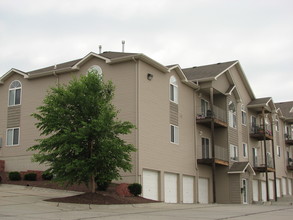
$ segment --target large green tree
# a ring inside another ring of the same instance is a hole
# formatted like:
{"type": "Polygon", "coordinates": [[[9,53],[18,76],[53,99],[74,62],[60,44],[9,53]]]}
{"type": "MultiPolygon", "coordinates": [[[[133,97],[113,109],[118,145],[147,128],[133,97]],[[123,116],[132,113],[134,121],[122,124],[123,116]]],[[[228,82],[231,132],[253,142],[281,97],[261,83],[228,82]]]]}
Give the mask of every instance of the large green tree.
{"type": "Polygon", "coordinates": [[[91,70],[87,75],[72,79],[68,85],[60,85],[54,88],[51,88],[44,100],[43,105],[37,108],[38,112],[31,115],[39,121],[35,125],[41,132],[41,139],[37,139],[38,143],[28,149],[32,151],[37,151],[33,158],[37,162],[48,165],[48,171],[55,176],[55,180],[68,185],[84,183],[91,186],[91,191],[95,192],[96,188],[96,184],[103,184],[120,178],[119,171],[131,171],[131,152],[135,151],[134,146],[125,142],[120,136],[130,133],[134,125],[126,121],[122,122],[117,119],[117,111],[112,103],[114,92],[114,87],[112,81],[104,82],[102,76],[91,70]]]}

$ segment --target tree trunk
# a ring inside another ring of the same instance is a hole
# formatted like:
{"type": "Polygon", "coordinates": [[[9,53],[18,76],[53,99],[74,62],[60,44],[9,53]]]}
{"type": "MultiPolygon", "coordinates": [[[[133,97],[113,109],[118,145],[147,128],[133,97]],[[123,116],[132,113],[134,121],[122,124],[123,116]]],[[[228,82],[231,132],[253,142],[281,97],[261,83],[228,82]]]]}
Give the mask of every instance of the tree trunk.
{"type": "Polygon", "coordinates": [[[93,174],[91,177],[91,192],[94,193],[96,192],[96,188],[95,177],[93,174]]]}
{"type": "MultiPolygon", "coordinates": [[[[91,181],[90,179],[91,185],[90,183],[91,187],[91,192],[94,193],[96,192],[96,186],[95,179],[95,175],[94,172],[91,176],[91,181]]],[[[91,141],[90,144],[90,158],[92,158],[93,148],[93,141],[91,141]]]]}

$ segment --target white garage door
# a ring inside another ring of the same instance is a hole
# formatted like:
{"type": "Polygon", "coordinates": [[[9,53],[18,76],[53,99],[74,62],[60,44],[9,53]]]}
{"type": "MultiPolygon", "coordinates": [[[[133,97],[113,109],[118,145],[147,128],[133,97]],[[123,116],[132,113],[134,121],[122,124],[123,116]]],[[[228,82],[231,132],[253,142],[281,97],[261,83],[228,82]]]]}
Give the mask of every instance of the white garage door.
{"type": "Polygon", "coordinates": [[[258,187],[258,180],[253,180],[252,184],[253,182],[253,201],[259,201],[258,196],[259,192],[258,187]]]}
{"type": "Polygon", "coordinates": [[[286,182],[286,178],[283,177],[282,180],[282,195],[286,195],[287,193],[286,182]]]}
{"type": "Polygon", "coordinates": [[[208,179],[206,178],[199,178],[198,183],[198,202],[200,203],[207,204],[208,202],[208,188],[209,190],[208,184],[209,186],[208,181],[208,179]]]}
{"type": "Polygon", "coordinates": [[[288,194],[291,195],[292,195],[292,179],[288,179],[288,194]]]}
{"type": "Polygon", "coordinates": [[[178,199],[177,193],[178,189],[177,184],[178,178],[176,174],[166,173],[164,175],[164,184],[165,200],[163,200],[167,203],[176,203],[178,202],[177,197],[178,199]]]}
{"type": "Polygon", "coordinates": [[[281,182],[280,184],[281,180],[280,179],[276,179],[276,183],[277,193],[277,197],[281,197],[281,182]]]}
{"type": "Polygon", "coordinates": [[[266,185],[266,182],[262,181],[261,184],[261,195],[262,201],[267,201],[266,185]]]}
{"type": "Polygon", "coordinates": [[[269,199],[272,200],[274,199],[274,184],[273,180],[269,180],[269,199]]]}
{"type": "Polygon", "coordinates": [[[183,176],[183,203],[194,203],[194,177],[188,176],[183,176]]]}
{"type": "Polygon", "coordinates": [[[159,177],[159,173],[156,171],[152,171],[144,170],[143,173],[143,197],[146,198],[154,200],[159,200],[159,187],[158,183],[159,177]]]}

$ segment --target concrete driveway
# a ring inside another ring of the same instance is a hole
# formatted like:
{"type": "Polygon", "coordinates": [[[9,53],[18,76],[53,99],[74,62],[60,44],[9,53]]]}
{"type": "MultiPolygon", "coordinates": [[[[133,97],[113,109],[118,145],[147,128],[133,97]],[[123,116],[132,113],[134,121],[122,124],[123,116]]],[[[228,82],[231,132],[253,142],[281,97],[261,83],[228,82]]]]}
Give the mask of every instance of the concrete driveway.
{"type": "Polygon", "coordinates": [[[68,196],[79,194],[76,192],[59,190],[55,190],[33,187],[29,187],[4,184],[0,186],[0,220],[15,220],[19,219],[26,220],[38,220],[65,219],[75,220],[80,219],[85,220],[104,219],[111,220],[115,219],[140,220],[152,219],[167,220],[186,220],[197,219],[201,220],[210,219],[235,219],[239,220],[246,219],[267,220],[271,219],[284,220],[292,219],[293,215],[293,206],[288,204],[262,205],[223,205],[173,204],[165,204],[163,203],[157,204],[117,205],[82,205],[45,202],[44,199],[68,196]]]}

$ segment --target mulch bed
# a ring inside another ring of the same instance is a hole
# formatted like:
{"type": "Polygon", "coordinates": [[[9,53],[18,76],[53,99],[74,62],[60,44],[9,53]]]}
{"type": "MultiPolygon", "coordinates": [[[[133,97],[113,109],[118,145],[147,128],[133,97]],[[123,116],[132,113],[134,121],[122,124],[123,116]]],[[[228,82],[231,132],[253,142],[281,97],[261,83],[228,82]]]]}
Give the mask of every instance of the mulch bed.
{"type": "Polygon", "coordinates": [[[117,194],[109,192],[100,192],[92,193],[88,192],[88,193],[81,194],[79,195],[61,198],[56,198],[45,200],[46,201],[64,203],[88,204],[101,204],[105,205],[114,204],[131,204],[150,203],[154,203],[159,201],[150,200],[139,196],[135,197],[136,196],[126,197],[118,196],[117,194]]]}
{"type": "Polygon", "coordinates": [[[159,202],[152,200],[148,199],[138,196],[137,197],[133,196],[119,196],[115,191],[115,187],[118,186],[113,184],[109,187],[107,191],[98,191],[95,193],[91,193],[89,189],[83,184],[79,185],[75,185],[67,187],[61,186],[56,183],[52,181],[27,181],[23,180],[19,181],[11,181],[6,179],[1,182],[7,184],[22,185],[27,186],[40,187],[54,189],[69,190],[73,191],[84,192],[84,193],[79,195],[67,197],[59,198],[55,198],[46,200],[44,201],[63,203],[89,204],[101,204],[105,205],[114,204],[133,204],[150,203],[154,203],[159,202]]]}

